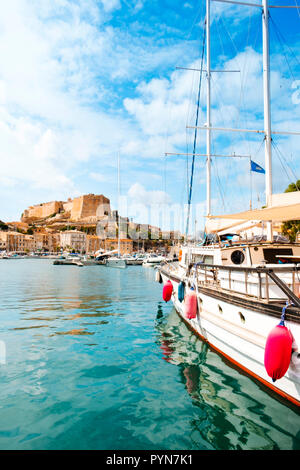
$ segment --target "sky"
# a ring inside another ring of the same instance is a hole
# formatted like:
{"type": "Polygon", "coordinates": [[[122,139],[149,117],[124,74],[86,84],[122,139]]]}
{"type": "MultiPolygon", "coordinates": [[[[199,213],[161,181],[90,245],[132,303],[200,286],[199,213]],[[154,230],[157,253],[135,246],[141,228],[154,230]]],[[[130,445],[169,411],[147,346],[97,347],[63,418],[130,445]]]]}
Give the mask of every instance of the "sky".
{"type": "MultiPolygon", "coordinates": [[[[206,2],[196,0],[11,0],[0,7],[0,219],[6,221],[18,220],[27,206],[54,200],[64,200],[88,193],[103,194],[110,199],[113,210],[118,207],[117,161],[119,153],[122,206],[122,214],[138,222],[158,224],[166,228],[183,229],[191,164],[191,157],[164,155],[169,152],[190,153],[193,147],[194,130],[186,127],[194,125],[200,73],[183,68],[200,68],[206,2]]],[[[213,70],[239,70],[239,72],[212,73],[212,126],[263,129],[262,36],[260,9],[212,2],[211,7],[211,49],[213,70]]],[[[279,131],[300,131],[300,9],[272,9],[270,25],[272,128],[279,131]]],[[[264,175],[249,172],[249,158],[214,158],[212,164],[212,213],[220,214],[248,209],[250,198],[254,208],[265,204],[264,175]]],[[[274,136],[273,167],[273,193],[283,192],[290,182],[300,178],[299,136],[274,136]]],[[[225,155],[250,155],[254,161],[264,167],[264,157],[262,135],[213,132],[213,153],[225,155]]],[[[193,188],[193,219],[197,218],[201,227],[204,222],[206,189],[205,158],[197,156],[193,188]]],[[[202,73],[199,126],[206,123],[206,80],[202,73]]],[[[199,129],[197,137],[197,153],[205,153],[205,133],[199,129]]],[[[296,0],[274,0],[272,4],[295,5],[296,0]]]]}

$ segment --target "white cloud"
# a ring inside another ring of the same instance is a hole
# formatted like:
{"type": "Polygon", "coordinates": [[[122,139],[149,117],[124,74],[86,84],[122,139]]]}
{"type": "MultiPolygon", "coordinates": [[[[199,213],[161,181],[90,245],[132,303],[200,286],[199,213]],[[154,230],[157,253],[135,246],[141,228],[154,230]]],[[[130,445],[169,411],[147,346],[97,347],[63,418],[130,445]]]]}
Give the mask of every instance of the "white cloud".
{"type": "Polygon", "coordinates": [[[89,176],[94,180],[98,182],[102,182],[106,181],[106,176],[100,173],[91,172],[89,176]]]}
{"type": "Polygon", "coordinates": [[[153,191],[154,190],[146,190],[140,183],[135,183],[129,188],[128,195],[132,203],[142,204],[146,206],[154,204],[154,205],[165,204],[170,204],[171,200],[170,196],[166,192],[157,190],[153,191]]]}
{"type": "MultiPolygon", "coordinates": [[[[27,187],[27,192],[37,189],[35,198],[61,197],[73,195],[94,182],[107,184],[118,146],[125,160],[126,172],[133,178],[125,182],[135,202],[140,198],[146,202],[150,197],[159,203],[170,196],[159,191],[150,192],[152,179],[143,177],[141,186],[131,185],[140,171],[161,175],[160,160],[167,151],[185,151],[193,136],[193,131],[186,131],[186,124],[194,124],[196,96],[199,74],[188,71],[175,71],[168,76],[165,72],[191,53],[189,45],[158,40],[156,44],[147,34],[139,34],[141,25],[136,19],[133,29],[120,30],[107,22],[113,11],[121,7],[120,0],[83,0],[76,2],[72,0],[13,0],[2,4],[0,20],[0,132],[1,184],[7,188],[27,187]],[[160,78],[144,79],[144,75],[155,77],[157,68],[161,71],[160,78]],[[130,89],[127,98],[123,91],[130,80],[130,89]],[[81,186],[82,178],[89,178],[88,183],[81,186]]],[[[261,56],[253,48],[248,48],[226,61],[220,57],[218,67],[241,68],[241,74],[213,74],[213,124],[223,125],[242,124],[253,128],[262,126],[262,95],[261,56]],[[240,94],[241,77],[244,93],[240,94]]],[[[294,88],[286,92],[288,82],[282,72],[282,60],[279,53],[273,57],[272,78],[272,106],[274,129],[296,130],[300,117],[300,106],[292,102],[294,88]],[[291,105],[293,113],[286,111],[291,105]]],[[[229,141],[215,134],[213,143],[223,151],[247,153],[250,138],[233,135],[229,141]]],[[[182,179],[182,164],[174,159],[169,169],[171,175],[182,179]]],[[[205,121],[205,80],[203,80],[200,125],[205,121]]],[[[297,139],[290,138],[285,141],[291,155],[297,147],[297,139]]],[[[143,7],[144,1],[136,0],[129,9],[136,12],[143,7]]],[[[190,60],[190,67],[199,68],[199,62],[190,60]]],[[[257,139],[250,145],[255,151],[257,139]]],[[[20,201],[20,191],[13,196],[20,201]]]]}
{"type": "Polygon", "coordinates": [[[137,0],[135,5],[134,7],[134,11],[137,12],[143,8],[144,6],[144,0],[137,0]]]}
{"type": "Polygon", "coordinates": [[[118,9],[121,7],[120,0],[101,0],[101,2],[103,5],[104,9],[106,12],[110,12],[114,10],[118,9]]]}

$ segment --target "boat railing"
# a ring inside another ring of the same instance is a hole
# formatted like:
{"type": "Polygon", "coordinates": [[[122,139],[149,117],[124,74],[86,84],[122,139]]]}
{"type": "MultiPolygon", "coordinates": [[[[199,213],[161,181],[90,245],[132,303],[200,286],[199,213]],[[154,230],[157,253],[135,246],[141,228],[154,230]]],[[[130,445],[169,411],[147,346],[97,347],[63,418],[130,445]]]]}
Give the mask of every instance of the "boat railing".
{"type": "Polygon", "coordinates": [[[232,292],[241,293],[257,298],[258,300],[275,301],[286,299],[292,304],[300,309],[300,298],[295,294],[296,290],[300,285],[300,281],[298,274],[300,267],[294,266],[275,268],[277,267],[251,267],[229,266],[201,263],[197,263],[189,265],[189,272],[194,271],[198,285],[201,286],[219,288],[232,292]],[[277,276],[278,273],[287,273],[291,274],[291,282],[289,285],[277,276]],[[224,271],[227,273],[226,280],[226,287],[224,287],[224,278],[219,273],[224,271]],[[274,298],[274,286],[276,286],[278,292],[280,292],[280,296],[274,298]],[[250,289],[251,283],[253,286],[253,275],[255,279],[256,291],[250,289]],[[240,275],[238,279],[233,275],[238,273],[240,275]]]}

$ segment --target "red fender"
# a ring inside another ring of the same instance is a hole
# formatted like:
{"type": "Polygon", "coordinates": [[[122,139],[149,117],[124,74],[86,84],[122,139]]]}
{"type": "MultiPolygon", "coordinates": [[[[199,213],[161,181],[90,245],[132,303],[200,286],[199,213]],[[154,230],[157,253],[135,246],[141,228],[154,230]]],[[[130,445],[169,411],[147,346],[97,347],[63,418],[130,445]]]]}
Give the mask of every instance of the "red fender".
{"type": "Polygon", "coordinates": [[[164,301],[167,302],[171,299],[172,292],[173,290],[173,286],[170,280],[169,280],[164,284],[163,289],[163,291],[162,296],[164,301]]]}
{"type": "Polygon", "coordinates": [[[185,302],[184,306],[185,312],[186,317],[189,319],[195,318],[197,314],[197,298],[196,293],[194,290],[190,289],[188,293],[186,294],[184,302],[185,302]]]}
{"type": "Polygon", "coordinates": [[[274,382],[284,376],[289,367],[292,351],[292,346],[293,338],[287,327],[279,324],[271,330],[269,334],[266,342],[264,360],[265,367],[268,374],[274,382]]]}

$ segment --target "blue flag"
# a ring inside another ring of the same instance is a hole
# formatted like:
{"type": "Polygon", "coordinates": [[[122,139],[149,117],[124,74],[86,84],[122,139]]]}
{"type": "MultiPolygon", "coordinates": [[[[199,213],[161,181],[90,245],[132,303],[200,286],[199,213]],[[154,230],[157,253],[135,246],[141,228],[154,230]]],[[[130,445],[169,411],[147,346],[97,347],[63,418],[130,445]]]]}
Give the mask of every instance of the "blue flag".
{"type": "Polygon", "coordinates": [[[265,174],[265,170],[259,165],[253,161],[251,160],[250,159],[251,165],[251,171],[252,171],[265,174]]]}

